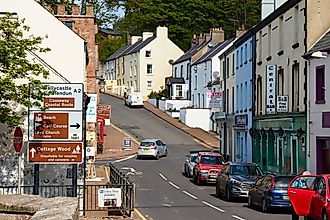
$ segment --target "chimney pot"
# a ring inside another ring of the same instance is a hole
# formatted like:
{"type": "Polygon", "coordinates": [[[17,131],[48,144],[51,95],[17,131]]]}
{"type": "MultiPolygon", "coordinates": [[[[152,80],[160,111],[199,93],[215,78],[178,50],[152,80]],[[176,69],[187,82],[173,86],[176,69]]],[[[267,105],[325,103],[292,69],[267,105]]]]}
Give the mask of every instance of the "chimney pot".
{"type": "Polygon", "coordinates": [[[86,15],[90,16],[94,16],[93,7],[92,5],[87,5],[86,8],[86,15]]]}
{"type": "Polygon", "coordinates": [[[61,4],[59,6],[58,4],[57,11],[57,15],[65,15],[66,13],[65,6],[61,4]]]}
{"type": "Polygon", "coordinates": [[[75,5],[73,6],[72,7],[72,15],[80,15],[80,10],[79,6],[75,5]]]}

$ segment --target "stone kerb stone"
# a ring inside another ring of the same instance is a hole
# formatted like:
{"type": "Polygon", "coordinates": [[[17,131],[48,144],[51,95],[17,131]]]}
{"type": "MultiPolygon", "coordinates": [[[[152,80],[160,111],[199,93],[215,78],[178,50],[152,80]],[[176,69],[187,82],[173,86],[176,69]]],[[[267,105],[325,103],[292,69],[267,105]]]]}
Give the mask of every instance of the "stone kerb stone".
{"type": "Polygon", "coordinates": [[[49,220],[53,219],[60,220],[74,220],[78,219],[79,211],[79,204],[77,198],[67,197],[41,198],[43,197],[32,195],[4,195],[0,197],[0,214],[5,213],[12,217],[15,214],[19,214],[30,215],[32,220],[49,220]]]}

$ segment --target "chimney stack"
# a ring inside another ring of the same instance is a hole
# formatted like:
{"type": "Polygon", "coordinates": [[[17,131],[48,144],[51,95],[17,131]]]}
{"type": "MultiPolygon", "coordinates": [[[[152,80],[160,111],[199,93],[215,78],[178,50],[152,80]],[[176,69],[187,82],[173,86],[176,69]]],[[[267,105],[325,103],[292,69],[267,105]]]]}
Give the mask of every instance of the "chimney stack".
{"type": "Polygon", "coordinates": [[[153,33],[151,32],[143,32],[142,35],[142,41],[146,40],[148,38],[153,36],[153,33]]]}
{"type": "Polygon", "coordinates": [[[157,39],[158,38],[168,38],[168,28],[166,27],[159,27],[161,26],[157,27],[156,32],[157,39]]]}
{"type": "Polygon", "coordinates": [[[198,39],[196,35],[194,33],[191,43],[191,47],[192,47],[198,43],[198,39]]]}
{"type": "Polygon", "coordinates": [[[224,31],[221,27],[219,28],[212,28],[211,31],[211,43],[215,45],[216,44],[224,41],[225,37],[224,36],[224,31]]]}
{"type": "Polygon", "coordinates": [[[237,38],[241,37],[245,32],[246,34],[246,31],[244,25],[244,24],[240,26],[236,31],[236,38],[237,38]]]}
{"type": "Polygon", "coordinates": [[[204,33],[200,33],[200,34],[198,38],[198,43],[202,43],[205,39],[204,33]]]}

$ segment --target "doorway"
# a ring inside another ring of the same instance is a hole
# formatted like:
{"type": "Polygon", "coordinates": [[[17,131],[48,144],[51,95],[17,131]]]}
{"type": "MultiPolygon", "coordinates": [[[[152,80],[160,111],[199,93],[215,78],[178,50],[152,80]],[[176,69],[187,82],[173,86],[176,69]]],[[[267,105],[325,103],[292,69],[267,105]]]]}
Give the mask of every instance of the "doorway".
{"type": "Polygon", "coordinates": [[[294,173],[298,173],[298,154],[299,156],[298,151],[298,138],[296,136],[292,136],[291,139],[291,159],[292,157],[291,164],[291,169],[292,167],[291,172],[294,173]]]}
{"type": "Polygon", "coordinates": [[[316,141],[317,155],[317,173],[320,174],[325,174],[330,173],[330,137],[328,138],[321,138],[317,137],[316,141]]]}

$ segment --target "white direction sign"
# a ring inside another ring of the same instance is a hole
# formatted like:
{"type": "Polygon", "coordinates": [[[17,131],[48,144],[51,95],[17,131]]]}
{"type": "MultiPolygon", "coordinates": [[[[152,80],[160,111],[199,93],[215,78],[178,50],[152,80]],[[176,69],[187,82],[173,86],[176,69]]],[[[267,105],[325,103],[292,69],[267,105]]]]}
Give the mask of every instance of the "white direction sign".
{"type": "Polygon", "coordinates": [[[29,141],[82,141],[82,112],[78,112],[48,111],[44,112],[38,111],[30,111],[29,116],[29,141]]]}
{"type": "MultiPolygon", "coordinates": [[[[47,109],[47,110],[54,111],[70,111],[74,110],[78,111],[82,111],[83,97],[83,84],[75,83],[52,83],[47,83],[47,90],[55,93],[44,98],[42,105],[48,108],[47,109]]],[[[33,107],[29,109],[32,110],[39,110],[39,108],[37,107],[33,107]]]]}

